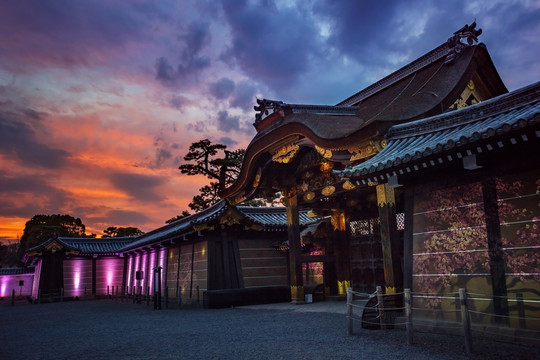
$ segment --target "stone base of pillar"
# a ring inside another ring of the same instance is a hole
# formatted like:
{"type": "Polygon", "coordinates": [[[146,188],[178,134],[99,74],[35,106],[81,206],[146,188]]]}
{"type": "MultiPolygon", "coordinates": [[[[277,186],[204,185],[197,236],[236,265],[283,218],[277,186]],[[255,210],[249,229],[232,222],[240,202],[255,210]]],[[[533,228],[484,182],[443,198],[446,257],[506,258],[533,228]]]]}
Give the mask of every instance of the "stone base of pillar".
{"type": "Polygon", "coordinates": [[[292,286],[290,287],[291,291],[291,302],[294,303],[304,303],[305,301],[304,294],[304,290],[303,286],[292,286]]]}

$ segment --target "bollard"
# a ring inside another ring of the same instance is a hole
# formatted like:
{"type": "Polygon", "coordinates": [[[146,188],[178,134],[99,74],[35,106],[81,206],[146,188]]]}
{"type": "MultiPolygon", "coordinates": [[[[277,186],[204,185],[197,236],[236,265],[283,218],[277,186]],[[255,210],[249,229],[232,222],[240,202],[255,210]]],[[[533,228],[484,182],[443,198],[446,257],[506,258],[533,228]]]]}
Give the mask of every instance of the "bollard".
{"type": "Polygon", "coordinates": [[[406,319],[407,345],[412,345],[413,343],[413,334],[412,313],[412,301],[410,289],[404,289],[405,309],[406,319]]]}
{"type": "Polygon", "coordinates": [[[149,306],[150,300],[150,289],[151,288],[147,287],[146,292],[146,296],[147,306],[149,306]]]}
{"type": "Polygon", "coordinates": [[[382,288],[381,286],[377,286],[376,289],[378,306],[379,316],[380,323],[381,329],[385,330],[386,328],[385,320],[384,307],[384,303],[383,299],[382,288]]]}
{"type": "Polygon", "coordinates": [[[347,291],[347,314],[348,330],[348,334],[349,336],[353,335],[353,317],[352,319],[353,313],[353,305],[352,307],[353,297],[352,288],[348,286],[347,291]]]}
{"type": "Polygon", "coordinates": [[[466,288],[460,288],[459,293],[461,309],[461,319],[463,327],[463,331],[465,344],[465,350],[467,355],[470,355],[472,351],[471,330],[470,319],[468,309],[466,288]]]}
{"type": "Polygon", "coordinates": [[[110,297],[109,288],[109,285],[107,285],[107,297],[111,298],[110,297]]]}
{"type": "Polygon", "coordinates": [[[15,289],[12,290],[11,305],[14,305],[15,299],[15,289]]]}

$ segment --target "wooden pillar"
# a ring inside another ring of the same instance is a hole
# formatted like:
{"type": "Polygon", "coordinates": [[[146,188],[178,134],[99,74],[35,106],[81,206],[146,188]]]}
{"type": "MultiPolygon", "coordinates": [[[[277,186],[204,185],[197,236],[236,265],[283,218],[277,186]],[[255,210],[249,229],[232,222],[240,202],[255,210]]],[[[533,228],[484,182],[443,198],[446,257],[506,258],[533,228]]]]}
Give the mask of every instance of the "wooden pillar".
{"type": "Polygon", "coordinates": [[[289,261],[290,277],[291,299],[292,302],[304,302],[304,295],[302,273],[302,264],[300,260],[301,250],[300,235],[299,212],[298,210],[297,195],[295,191],[288,191],[286,197],[286,208],[288,232],[289,250],[289,261]]]}
{"type": "Polygon", "coordinates": [[[348,228],[348,223],[343,209],[336,209],[332,210],[331,217],[334,233],[334,249],[336,256],[336,263],[337,291],[338,295],[345,295],[348,287],[351,287],[351,277],[349,235],[347,230],[348,228]]]}
{"type": "Polygon", "coordinates": [[[404,276],[404,288],[409,289],[414,291],[413,286],[413,238],[414,196],[414,187],[409,187],[405,189],[404,196],[404,249],[403,253],[404,259],[404,270],[403,268],[404,276]]]}
{"type": "MultiPolygon", "coordinates": [[[[482,181],[482,188],[486,226],[490,269],[493,297],[494,312],[498,315],[508,316],[508,308],[506,278],[505,263],[503,253],[497,196],[496,183],[494,178],[487,178],[482,181]]],[[[495,322],[498,324],[507,322],[507,318],[495,317],[495,322]]]]}
{"type": "Polygon", "coordinates": [[[398,237],[396,220],[395,199],[394,189],[386,184],[381,184],[376,186],[377,198],[380,223],[380,230],[383,259],[384,272],[386,287],[386,294],[396,293],[396,288],[402,288],[403,284],[400,255],[397,249],[400,241],[398,237]]]}

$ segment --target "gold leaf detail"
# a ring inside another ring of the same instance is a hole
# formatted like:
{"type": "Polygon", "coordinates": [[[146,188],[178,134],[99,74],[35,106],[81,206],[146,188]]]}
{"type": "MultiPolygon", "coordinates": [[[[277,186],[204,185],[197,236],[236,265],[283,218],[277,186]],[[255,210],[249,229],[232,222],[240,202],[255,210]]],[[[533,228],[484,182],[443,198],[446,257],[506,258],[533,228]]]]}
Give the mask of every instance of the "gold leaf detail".
{"type": "Polygon", "coordinates": [[[343,184],[343,186],[342,184],[343,189],[347,190],[351,190],[355,188],[357,186],[353,184],[353,183],[348,180],[346,180],[343,184]]]}
{"type": "Polygon", "coordinates": [[[313,192],[308,192],[303,195],[303,199],[306,201],[310,201],[314,199],[315,197],[315,193],[313,192]]]}
{"type": "Polygon", "coordinates": [[[323,196],[328,196],[334,193],[335,191],[335,187],[331,185],[329,186],[325,186],[327,187],[323,188],[321,192],[323,196]]]}

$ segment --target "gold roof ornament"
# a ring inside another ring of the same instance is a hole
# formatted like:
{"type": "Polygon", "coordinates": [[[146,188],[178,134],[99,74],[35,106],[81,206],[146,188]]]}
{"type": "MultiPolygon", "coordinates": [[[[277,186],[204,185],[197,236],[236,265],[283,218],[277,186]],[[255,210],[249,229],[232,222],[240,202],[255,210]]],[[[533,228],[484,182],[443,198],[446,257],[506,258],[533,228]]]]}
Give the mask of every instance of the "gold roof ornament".
{"type": "Polygon", "coordinates": [[[295,144],[288,144],[290,145],[285,145],[280,148],[273,154],[272,159],[274,162],[286,164],[290,162],[296,155],[299,149],[300,149],[299,145],[295,144]]]}
{"type": "Polygon", "coordinates": [[[335,191],[335,187],[331,185],[324,187],[321,191],[322,195],[327,196],[328,196],[334,193],[335,191]]]}
{"type": "Polygon", "coordinates": [[[311,191],[309,192],[308,192],[303,195],[303,199],[306,201],[312,201],[315,197],[315,193],[311,191]]]}
{"type": "Polygon", "coordinates": [[[329,159],[331,158],[333,154],[332,155],[332,150],[323,148],[316,145],[315,144],[315,148],[319,154],[323,157],[327,159],[329,159]]]}
{"type": "Polygon", "coordinates": [[[342,188],[346,190],[351,190],[355,188],[357,186],[355,185],[351,182],[349,181],[351,180],[347,180],[343,183],[342,188]]]}

